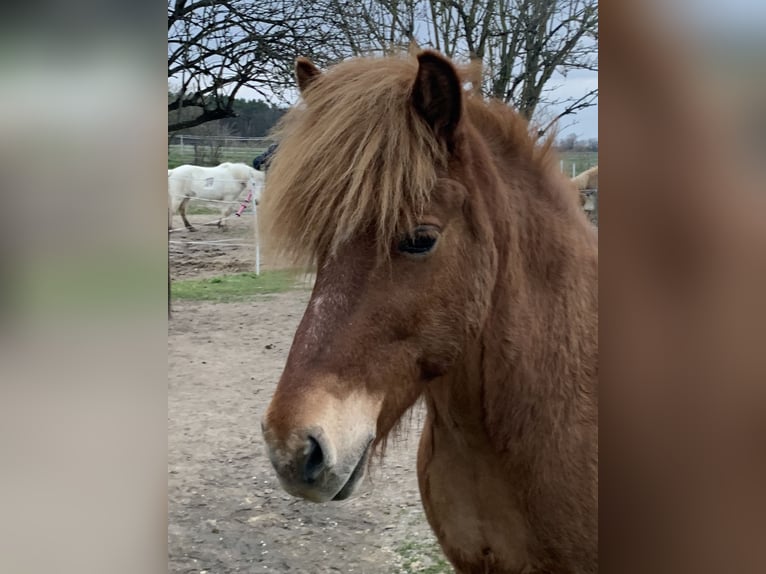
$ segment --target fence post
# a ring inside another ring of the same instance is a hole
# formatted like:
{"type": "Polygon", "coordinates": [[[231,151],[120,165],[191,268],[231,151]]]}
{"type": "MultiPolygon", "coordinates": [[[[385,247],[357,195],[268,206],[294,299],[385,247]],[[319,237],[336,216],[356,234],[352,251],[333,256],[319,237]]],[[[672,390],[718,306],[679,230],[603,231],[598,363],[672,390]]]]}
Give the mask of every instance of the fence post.
{"type": "Polygon", "coordinates": [[[255,272],[257,276],[260,275],[260,254],[259,235],[258,224],[257,207],[255,198],[255,194],[253,194],[252,203],[254,219],[254,231],[255,247],[256,251],[255,256],[255,272]]]}
{"type": "Polygon", "coordinates": [[[573,179],[576,175],[576,163],[577,162],[573,161],[572,166],[572,177],[573,179]]]}

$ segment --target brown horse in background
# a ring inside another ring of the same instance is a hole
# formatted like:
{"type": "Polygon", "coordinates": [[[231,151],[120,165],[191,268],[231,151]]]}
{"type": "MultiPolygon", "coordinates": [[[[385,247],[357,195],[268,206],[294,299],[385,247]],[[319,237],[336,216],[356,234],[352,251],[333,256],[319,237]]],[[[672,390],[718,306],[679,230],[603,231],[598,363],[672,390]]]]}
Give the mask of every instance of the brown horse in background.
{"type": "Polygon", "coordinates": [[[438,53],[426,51],[418,56],[352,59],[321,73],[308,60],[298,59],[296,73],[304,102],[288,113],[280,129],[280,144],[263,199],[271,239],[300,259],[317,264],[316,284],[262,426],[269,454],[283,487],[290,493],[316,502],[345,499],[356,490],[372,453],[420,396],[428,408],[418,453],[418,478],[426,515],[442,547],[459,573],[586,573],[597,572],[597,240],[548,146],[537,147],[525,121],[503,103],[483,100],[464,91],[458,70],[438,53]]]}

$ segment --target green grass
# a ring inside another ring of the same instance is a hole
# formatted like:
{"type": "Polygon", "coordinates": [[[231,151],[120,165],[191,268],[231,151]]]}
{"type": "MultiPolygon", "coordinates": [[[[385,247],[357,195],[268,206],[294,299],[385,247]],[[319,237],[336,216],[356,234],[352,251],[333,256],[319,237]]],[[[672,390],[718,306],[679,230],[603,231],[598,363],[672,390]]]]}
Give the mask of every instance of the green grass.
{"type": "MultiPolygon", "coordinates": [[[[218,150],[217,161],[210,161],[210,146],[201,146],[202,154],[205,164],[214,165],[224,162],[241,162],[250,165],[255,157],[265,151],[268,147],[250,147],[246,146],[228,147],[222,147],[218,150]]],[[[182,149],[178,144],[168,145],[168,169],[172,169],[183,164],[196,164],[194,145],[185,144],[182,149]]]]}
{"type": "Polygon", "coordinates": [[[220,209],[215,208],[208,205],[204,205],[197,203],[190,202],[185,212],[189,215],[216,215],[220,214],[220,209]]]}
{"type": "Polygon", "coordinates": [[[423,574],[452,574],[455,572],[444,556],[438,544],[434,542],[416,541],[408,541],[396,547],[395,552],[401,559],[399,572],[423,574]]]}
{"type": "Polygon", "coordinates": [[[273,271],[265,271],[258,275],[254,273],[243,273],[204,279],[176,280],[171,283],[172,299],[177,300],[181,299],[190,300],[224,302],[248,300],[258,296],[282,292],[289,290],[295,287],[298,276],[295,272],[287,270],[275,270],[273,271]]]}

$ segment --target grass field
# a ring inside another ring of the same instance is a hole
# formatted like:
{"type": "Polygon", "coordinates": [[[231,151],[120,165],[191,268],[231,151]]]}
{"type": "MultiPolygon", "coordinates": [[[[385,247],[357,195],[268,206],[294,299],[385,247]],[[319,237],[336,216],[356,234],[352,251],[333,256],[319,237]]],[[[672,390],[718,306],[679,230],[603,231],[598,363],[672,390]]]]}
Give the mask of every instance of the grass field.
{"type": "MultiPolygon", "coordinates": [[[[188,144],[183,146],[171,144],[168,148],[168,168],[171,169],[186,163],[202,165],[216,165],[222,162],[242,162],[250,165],[255,157],[265,151],[266,147],[250,147],[246,145],[233,147],[220,147],[214,156],[209,146],[200,146],[196,156],[194,146],[188,144]]],[[[575,175],[598,164],[598,152],[583,152],[567,151],[559,153],[561,160],[561,165],[564,173],[571,177],[573,164],[575,175]]]]}
{"type": "Polygon", "coordinates": [[[254,158],[266,150],[269,142],[265,144],[260,143],[257,147],[248,145],[225,147],[221,147],[213,151],[210,146],[199,146],[195,152],[195,145],[186,144],[182,145],[174,144],[168,146],[168,170],[183,164],[189,164],[213,166],[223,162],[240,162],[251,165],[254,158]]]}
{"type": "Polygon", "coordinates": [[[283,292],[292,288],[296,285],[297,273],[287,270],[275,270],[271,271],[265,271],[258,275],[254,273],[243,273],[203,279],[174,280],[171,284],[171,292],[173,300],[184,299],[189,300],[225,302],[246,300],[257,296],[283,292]]]}
{"type": "Polygon", "coordinates": [[[567,176],[572,177],[572,167],[574,164],[574,174],[576,175],[598,164],[598,152],[593,152],[585,151],[583,152],[569,151],[559,152],[563,171],[567,176]]]}

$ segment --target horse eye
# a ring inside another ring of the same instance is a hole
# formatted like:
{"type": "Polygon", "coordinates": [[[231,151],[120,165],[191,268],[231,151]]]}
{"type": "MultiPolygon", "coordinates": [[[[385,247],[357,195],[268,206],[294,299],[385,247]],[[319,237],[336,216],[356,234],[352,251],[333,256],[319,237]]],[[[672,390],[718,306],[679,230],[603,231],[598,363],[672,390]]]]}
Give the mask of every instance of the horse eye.
{"type": "Polygon", "coordinates": [[[427,253],[432,250],[436,243],[438,238],[438,232],[433,226],[419,226],[411,234],[403,238],[399,243],[397,247],[398,251],[409,254],[420,255],[427,253]]]}

